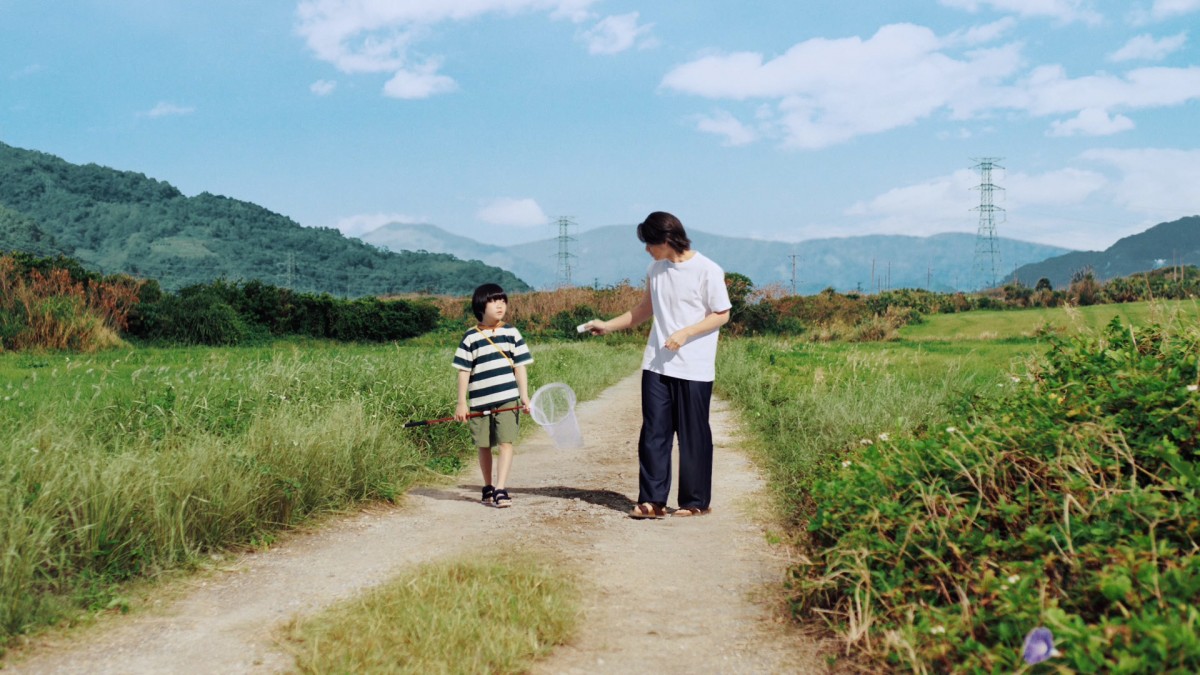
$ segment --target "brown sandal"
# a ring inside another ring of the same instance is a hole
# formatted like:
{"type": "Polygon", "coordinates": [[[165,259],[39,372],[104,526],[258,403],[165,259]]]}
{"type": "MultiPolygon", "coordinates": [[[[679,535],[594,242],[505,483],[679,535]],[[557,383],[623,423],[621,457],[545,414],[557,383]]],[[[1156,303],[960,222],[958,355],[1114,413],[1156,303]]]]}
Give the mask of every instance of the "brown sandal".
{"type": "Polygon", "coordinates": [[[712,510],[711,508],[701,509],[697,507],[681,507],[672,513],[672,517],[686,517],[706,515],[710,514],[712,510]]]}
{"type": "Polygon", "coordinates": [[[665,516],[665,507],[650,503],[640,503],[635,505],[630,514],[631,517],[637,519],[659,519],[665,516]]]}

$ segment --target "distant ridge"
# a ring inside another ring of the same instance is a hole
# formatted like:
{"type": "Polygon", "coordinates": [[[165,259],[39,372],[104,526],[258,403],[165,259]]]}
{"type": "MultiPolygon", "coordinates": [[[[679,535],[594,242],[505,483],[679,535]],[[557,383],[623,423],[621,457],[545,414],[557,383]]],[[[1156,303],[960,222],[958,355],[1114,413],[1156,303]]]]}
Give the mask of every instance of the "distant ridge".
{"type": "Polygon", "coordinates": [[[456,258],[446,253],[391,252],[345,236],[333,228],[305,228],[291,219],[251,203],[206,193],[187,198],[171,185],[131,171],[120,171],[92,164],[75,165],[45,153],[0,144],[0,252],[19,250],[46,256],[61,253],[73,255],[86,266],[106,274],[121,272],[157,280],[169,290],[222,278],[233,281],[254,279],[304,292],[321,292],[350,297],[421,291],[462,294],[489,280],[516,291],[529,286],[506,270],[456,258]]]}
{"type": "MultiPolygon", "coordinates": [[[[790,290],[792,275],[790,255],[797,254],[796,289],[800,294],[812,294],[829,287],[839,290],[916,287],[945,291],[973,289],[975,234],[949,233],[926,237],[884,235],[815,239],[796,243],[740,238],[689,230],[694,248],[717,261],[725,270],[747,275],[758,288],[777,283],[790,290]]],[[[550,288],[557,282],[557,238],[506,246],[486,245],[427,224],[415,225],[393,223],[361,236],[364,241],[393,250],[418,250],[422,247],[507,268],[536,288],[550,288]]],[[[572,234],[572,282],[577,285],[613,285],[625,279],[640,285],[650,261],[631,224],[604,226],[572,234]]],[[[1006,270],[1066,253],[1069,249],[1002,238],[999,243],[1006,270]]]]}
{"type": "Polygon", "coordinates": [[[1160,223],[1140,233],[1120,239],[1103,252],[1077,251],[1019,267],[1014,273],[1024,284],[1033,285],[1041,278],[1047,278],[1055,288],[1066,288],[1075,272],[1090,268],[1097,279],[1101,281],[1147,271],[1174,264],[1183,265],[1200,265],[1200,216],[1190,216],[1173,221],[1160,223]]]}

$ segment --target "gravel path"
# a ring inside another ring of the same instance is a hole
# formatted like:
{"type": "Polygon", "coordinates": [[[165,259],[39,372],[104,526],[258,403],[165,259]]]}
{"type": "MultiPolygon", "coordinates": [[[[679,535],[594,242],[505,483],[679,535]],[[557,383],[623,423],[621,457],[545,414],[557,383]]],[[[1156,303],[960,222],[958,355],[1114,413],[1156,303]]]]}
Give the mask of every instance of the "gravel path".
{"type": "Polygon", "coordinates": [[[417,488],[398,506],[375,505],[307,532],[287,536],[271,550],[239,557],[215,573],[198,576],[172,598],[65,636],[48,636],[9,656],[3,668],[11,673],[272,673],[289,671],[293,660],[277,643],[274,630],[294,616],[309,613],[386,580],[416,563],[509,545],[545,551],[575,569],[584,586],[583,616],[576,639],[537,664],[533,673],[809,673],[826,671],[819,644],[782,620],[769,600],[786,567],[785,552],[770,545],[755,514],[764,482],[739,449],[736,418],[722,400],[714,400],[712,423],[716,447],[713,514],[701,517],[636,520],[626,517],[637,495],[636,437],[640,422],[638,373],[577,408],[586,448],[559,452],[540,429],[518,447],[509,486],[515,503],[507,510],[478,505],[478,471],[470,469],[453,486],[417,488]]]}

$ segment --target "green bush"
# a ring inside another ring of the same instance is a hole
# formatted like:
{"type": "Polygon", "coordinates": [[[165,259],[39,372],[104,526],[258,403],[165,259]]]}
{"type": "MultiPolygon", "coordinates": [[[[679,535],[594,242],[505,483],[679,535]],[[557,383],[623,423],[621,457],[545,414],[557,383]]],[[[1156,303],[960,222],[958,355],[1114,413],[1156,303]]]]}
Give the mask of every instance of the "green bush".
{"type": "Polygon", "coordinates": [[[1049,663],[1070,672],[1200,672],[1200,548],[1198,433],[1200,414],[1199,330],[1131,329],[1114,320],[1102,335],[1054,339],[1045,361],[1014,382],[1010,395],[967,407],[960,423],[917,438],[878,442],[847,452],[840,471],[813,488],[818,509],[810,523],[813,564],[794,568],[797,610],[837,617],[838,628],[867,654],[918,672],[1013,672],[1022,667],[1021,640],[1033,628],[1044,625],[1054,633],[1060,654],[1049,663]]]}

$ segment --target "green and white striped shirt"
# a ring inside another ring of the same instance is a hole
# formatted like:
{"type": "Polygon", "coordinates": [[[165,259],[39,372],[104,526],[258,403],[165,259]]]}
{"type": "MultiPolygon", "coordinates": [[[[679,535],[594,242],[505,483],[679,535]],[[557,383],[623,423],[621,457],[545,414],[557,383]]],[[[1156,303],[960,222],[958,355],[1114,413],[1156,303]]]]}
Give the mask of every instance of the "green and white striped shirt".
{"type": "Polygon", "coordinates": [[[468,388],[469,407],[473,413],[494,409],[519,398],[519,391],[514,372],[516,366],[532,364],[533,360],[528,348],[518,329],[505,323],[494,329],[472,328],[466,332],[454,355],[453,366],[460,370],[470,372],[468,388]]]}

